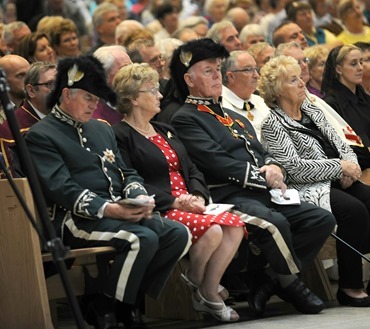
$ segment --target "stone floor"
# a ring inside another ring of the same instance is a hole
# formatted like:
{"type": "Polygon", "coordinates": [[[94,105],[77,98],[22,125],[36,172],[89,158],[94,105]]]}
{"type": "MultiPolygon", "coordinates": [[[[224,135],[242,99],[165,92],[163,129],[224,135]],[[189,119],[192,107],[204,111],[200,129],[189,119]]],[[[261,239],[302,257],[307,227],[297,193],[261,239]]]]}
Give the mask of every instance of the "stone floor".
{"type": "MultiPolygon", "coordinates": [[[[241,318],[237,323],[227,324],[220,323],[205,314],[203,321],[177,321],[158,319],[144,319],[150,329],[190,329],[205,328],[230,329],[287,329],[291,328],[298,329],[318,328],[327,329],[370,329],[370,308],[352,308],[339,306],[337,301],[326,303],[327,308],[320,314],[316,315],[304,315],[299,313],[290,305],[285,303],[276,297],[271,300],[267,306],[266,312],[263,318],[256,318],[246,302],[237,303],[233,306],[238,312],[241,318]]],[[[60,320],[58,327],[60,329],[77,329],[70,312],[67,304],[62,303],[58,305],[58,316],[60,320]]],[[[86,329],[91,329],[94,327],[86,326],[86,329]]]]}

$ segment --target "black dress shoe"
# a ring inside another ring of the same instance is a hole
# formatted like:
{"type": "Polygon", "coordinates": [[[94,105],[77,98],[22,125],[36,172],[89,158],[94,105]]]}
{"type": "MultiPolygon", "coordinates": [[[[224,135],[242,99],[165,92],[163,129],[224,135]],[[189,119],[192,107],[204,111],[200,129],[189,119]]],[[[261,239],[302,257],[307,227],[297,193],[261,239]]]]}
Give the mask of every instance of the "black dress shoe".
{"type": "MultiPolygon", "coordinates": [[[[142,313],[140,309],[141,308],[134,308],[132,312],[132,322],[131,329],[146,329],[148,328],[143,320],[142,313]]],[[[125,326],[126,329],[130,329],[128,328],[125,326]]]]}
{"type": "Polygon", "coordinates": [[[264,282],[251,292],[248,296],[248,303],[253,312],[258,316],[262,316],[263,315],[265,310],[266,304],[271,297],[275,294],[276,294],[277,282],[271,279],[268,279],[268,280],[264,282]]]}
{"type": "Polygon", "coordinates": [[[103,314],[99,313],[95,306],[94,302],[91,302],[88,307],[86,321],[88,324],[93,325],[95,329],[118,329],[119,327],[117,323],[115,313],[107,313],[103,314]]]}
{"type": "Polygon", "coordinates": [[[321,312],[325,307],[325,305],[322,300],[313,293],[306,287],[305,288],[304,283],[297,279],[291,284],[285,288],[279,288],[277,294],[280,298],[287,302],[291,303],[298,311],[304,314],[316,314],[321,312]]]}
{"type": "Polygon", "coordinates": [[[337,294],[337,299],[340,305],[344,306],[359,307],[370,307],[370,296],[361,298],[354,298],[347,295],[342,289],[338,289],[337,294]]]}
{"type": "Polygon", "coordinates": [[[144,321],[143,322],[142,314],[140,308],[136,307],[132,305],[120,302],[116,302],[116,313],[117,321],[124,324],[125,329],[147,329],[147,327],[144,321]]]}

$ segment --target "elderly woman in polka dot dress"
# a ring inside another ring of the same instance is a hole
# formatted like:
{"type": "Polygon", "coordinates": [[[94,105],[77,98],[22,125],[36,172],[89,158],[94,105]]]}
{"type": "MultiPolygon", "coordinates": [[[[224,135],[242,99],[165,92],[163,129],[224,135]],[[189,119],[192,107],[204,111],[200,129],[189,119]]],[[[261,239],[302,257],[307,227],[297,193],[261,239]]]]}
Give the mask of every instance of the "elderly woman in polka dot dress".
{"type": "Polygon", "coordinates": [[[182,276],[189,286],[198,291],[206,300],[214,303],[215,311],[209,312],[221,322],[237,321],[239,317],[235,310],[225,306],[224,301],[228,296],[227,290],[219,284],[224,272],[234,256],[242,239],[246,234],[245,226],[240,217],[229,212],[225,212],[218,215],[204,215],[205,206],[209,198],[209,193],[202,174],[191,161],[183,145],[177,137],[172,127],[163,123],[149,121],[160,111],[160,100],[162,96],[158,89],[158,73],[146,64],[132,64],[121,68],[115,77],[113,86],[118,98],[117,110],[124,114],[124,119],[113,127],[122,156],[127,166],[135,168],[144,179],[146,188],[149,194],[155,194],[156,210],[161,212],[163,216],[182,223],[188,227],[193,236],[193,244],[189,251],[190,261],[190,267],[182,276]]]}

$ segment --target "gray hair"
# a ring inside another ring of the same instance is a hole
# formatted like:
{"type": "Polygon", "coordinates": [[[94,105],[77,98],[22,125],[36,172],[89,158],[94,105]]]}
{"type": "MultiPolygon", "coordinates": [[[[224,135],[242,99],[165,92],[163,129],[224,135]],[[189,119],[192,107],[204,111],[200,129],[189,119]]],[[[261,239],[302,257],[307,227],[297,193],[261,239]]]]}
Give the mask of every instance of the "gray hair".
{"type": "Polygon", "coordinates": [[[267,47],[274,47],[267,42],[260,42],[251,46],[247,51],[255,60],[261,52],[267,47]]]}
{"type": "Polygon", "coordinates": [[[298,48],[302,50],[301,46],[296,42],[294,41],[286,43],[284,43],[280,44],[276,49],[274,56],[275,57],[282,55],[285,55],[285,51],[292,48],[298,48]]]}
{"type": "Polygon", "coordinates": [[[246,53],[246,51],[241,50],[237,50],[231,52],[229,57],[223,60],[221,64],[221,68],[222,80],[223,85],[227,86],[228,84],[228,78],[226,73],[236,68],[236,64],[238,56],[244,53],[246,53]]]}
{"type": "Polygon", "coordinates": [[[264,32],[262,28],[259,24],[248,24],[244,26],[240,33],[239,38],[239,39],[243,45],[244,44],[249,36],[261,36],[266,37],[264,32]]]}
{"type": "MultiPolygon", "coordinates": [[[[216,0],[205,0],[204,6],[204,10],[206,14],[209,14],[210,9],[211,9],[214,4],[214,1],[216,0]]],[[[232,1],[228,0],[224,0],[225,2],[226,7],[227,9],[230,5],[230,2],[232,1]]]]}
{"type": "Polygon", "coordinates": [[[123,52],[127,53],[126,48],[120,45],[109,45],[107,46],[103,46],[98,48],[93,54],[93,56],[99,60],[101,62],[106,73],[108,75],[111,70],[113,66],[115,61],[115,56],[113,55],[117,52],[123,52]]]}
{"type": "Polygon", "coordinates": [[[204,24],[208,26],[208,22],[206,18],[202,16],[190,16],[180,22],[179,25],[180,28],[193,28],[200,24],[204,24]]]}
{"type": "Polygon", "coordinates": [[[28,26],[27,24],[22,21],[16,21],[5,25],[3,29],[2,36],[4,43],[7,44],[13,42],[14,36],[14,31],[23,28],[24,26],[28,26]]]}
{"type": "Polygon", "coordinates": [[[179,46],[183,45],[183,42],[181,40],[174,38],[165,38],[156,42],[155,44],[158,48],[161,54],[166,58],[171,58],[174,50],[178,48],[179,46]]]}
{"type": "Polygon", "coordinates": [[[231,22],[227,20],[223,20],[221,21],[213,24],[211,28],[209,30],[206,36],[208,38],[210,38],[215,42],[220,44],[221,38],[220,32],[229,27],[234,27],[234,24],[231,22]]]}
{"type": "Polygon", "coordinates": [[[107,2],[103,2],[97,6],[93,14],[93,22],[95,27],[101,25],[104,21],[104,17],[105,13],[112,11],[117,11],[118,13],[118,8],[112,3],[107,2]]]}

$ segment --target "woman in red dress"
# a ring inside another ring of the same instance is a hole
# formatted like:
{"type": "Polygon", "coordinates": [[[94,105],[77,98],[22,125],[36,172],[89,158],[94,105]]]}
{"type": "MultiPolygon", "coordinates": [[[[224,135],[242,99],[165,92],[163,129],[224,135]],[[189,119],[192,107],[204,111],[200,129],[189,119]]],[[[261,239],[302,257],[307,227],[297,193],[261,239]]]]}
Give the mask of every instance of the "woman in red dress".
{"type": "Polygon", "coordinates": [[[161,212],[164,216],[182,223],[188,227],[193,236],[193,244],[189,252],[190,262],[190,267],[182,276],[194,292],[192,300],[194,309],[212,314],[217,320],[225,322],[237,321],[239,317],[236,311],[225,305],[223,300],[228,297],[228,292],[219,283],[227,267],[233,258],[242,239],[246,234],[245,225],[239,216],[229,212],[213,215],[204,214],[205,204],[209,202],[209,193],[202,174],[190,160],[183,145],[177,137],[172,127],[163,123],[149,121],[160,111],[160,100],[162,96],[158,90],[158,74],[148,64],[133,64],[120,69],[115,78],[113,85],[118,97],[118,110],[124,115],[124,119],[113,127],[122,156],[127,166],[135,168],[145,181],[145,186],[149,194],[155,194],[156,210],[161,212]]]}

